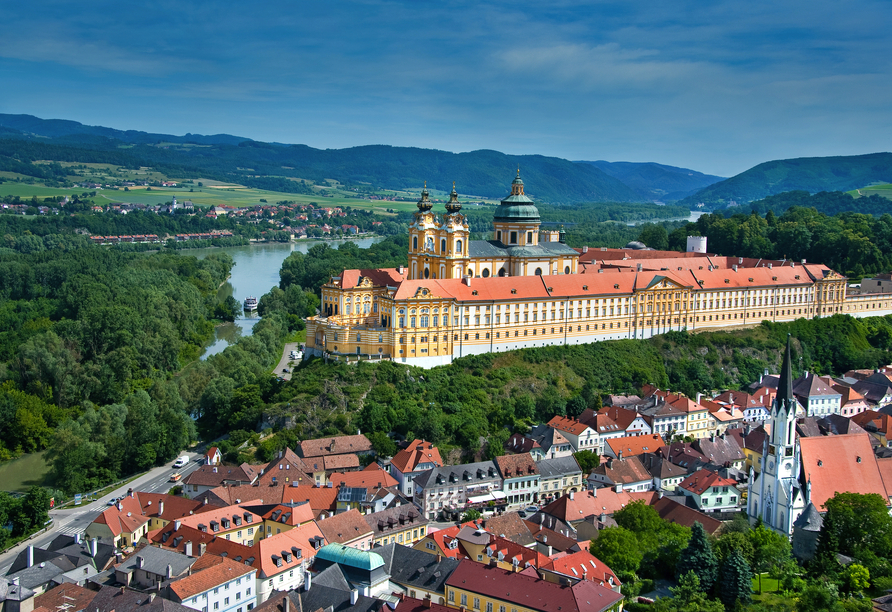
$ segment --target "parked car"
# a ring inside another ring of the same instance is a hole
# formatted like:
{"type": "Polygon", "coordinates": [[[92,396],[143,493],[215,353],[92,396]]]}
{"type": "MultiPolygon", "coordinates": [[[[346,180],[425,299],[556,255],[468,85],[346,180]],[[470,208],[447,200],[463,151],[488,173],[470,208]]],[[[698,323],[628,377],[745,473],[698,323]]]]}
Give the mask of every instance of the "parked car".
{"type": "Polygon", "coordinates": [[[529,506],[524,509],[524,511],[530,514],[534,514],[540,510],[535,506],[529,506]]]}
{"type": "Polygon", "coordinates": [[[289,368],[285,367],[281,370],[285,373],[288,373],[289,372],[289,368]]]}

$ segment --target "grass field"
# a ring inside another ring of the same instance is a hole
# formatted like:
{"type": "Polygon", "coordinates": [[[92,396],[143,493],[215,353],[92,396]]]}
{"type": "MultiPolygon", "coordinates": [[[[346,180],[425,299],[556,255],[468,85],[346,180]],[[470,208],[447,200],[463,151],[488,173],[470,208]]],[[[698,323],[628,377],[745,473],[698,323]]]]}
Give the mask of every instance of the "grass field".
{"type": "Polygon", "coordinates": [[[32,485],[44,485],[50,472],[50,467],[45,460],[45,452],[28,454],[9,462],[0,464],[0,490],[7,491],[26,491],[32,485]]]}
{"type": "Polygon", "coordinates": [[[860,189],[847,192],[850,195],[856,198],[869,196],[872,195],[879,195],[888,199],[892,199],[892,184],[880,184],[876,185],[871,185],[860,189]]]}

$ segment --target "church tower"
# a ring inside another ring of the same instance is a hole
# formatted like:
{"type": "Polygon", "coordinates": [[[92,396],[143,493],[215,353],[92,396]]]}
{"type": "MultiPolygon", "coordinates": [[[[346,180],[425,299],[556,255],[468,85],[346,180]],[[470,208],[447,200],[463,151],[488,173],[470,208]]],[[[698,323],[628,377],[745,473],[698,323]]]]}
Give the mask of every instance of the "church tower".
{"type": "Polygon", "coordinates": [[[469,228],[466,218],[461,212],[462,205],[459,201],[454,182],[449,201],[446,205],[447,214],[441,217],[432,212],[433,203],[429,200],[429,193],[425,183],[414,219],[409,229],[409,279],[427,279],[462,278],[468,260],[469,238],[469,228]]]}
{"type": "Polygon", "coordinates": [[[800,469],[800,456],[796,430],[797,403],[792,390],[791,339],[789,334],[778,386],[778,391],[772,406],[770,421],[771,431],[763,446],[760,474],[756,478],[751,468],[748,504],[748,513],[753,520],[760,516],[765,525],[788,536],[791,532],[793,523],[804,508],[804,495],[798,480],[800,469]]]}
{"type": "Polygon", "coordinates": [[[511,186],[511,194],[501,202],[494,215],[493,219],[494,233],[493,238],[507,246],[533,246],[538,244],[540,217],[533,201],[524,194],[524,185],[518,168],[517,175],[511,186]]]}

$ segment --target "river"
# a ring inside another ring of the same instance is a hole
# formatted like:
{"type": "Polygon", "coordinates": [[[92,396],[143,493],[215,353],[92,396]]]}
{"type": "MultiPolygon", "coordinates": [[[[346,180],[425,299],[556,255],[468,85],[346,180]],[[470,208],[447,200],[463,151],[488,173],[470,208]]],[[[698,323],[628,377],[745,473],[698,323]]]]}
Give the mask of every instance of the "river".
{"type": "Polygon", "coordinates": [[[654,219],[640,220],[626,223],[627,226],[635,226],[650,223],[657,223],[679,221],[695,222],[705,213],[701,211],[692,211],[688,217],[684,217],[664,219],[654,219]]]}
{"type": "MultiPolygon", "coordinates": [[[[232,257],[235,263],[228,281],[219,288],[219,297],[234,296],[241,304],[248,295],[259,298],[280,282],[279,273],[282,263],[294,251],[305,253],[314,245],[322,243],[335,247],[345,241],[322,240],[310,240],[291,243],[265,243],[252,245],[215,248],[190,249],[179,251],[184,255],[193,255],[201,259],[212,253],[226,252],[232,257]]],[[[254,325],[260,318],[254,315],[243,314],[233,323],[216,326],[214,339],[206,346],[201,358],[205,359],[209,356],[220,352],[244,334],[250,334],[254,325]]],[[[381,237],[370,237],[351,241],[361,248],[367,248],[381,237]]]]}

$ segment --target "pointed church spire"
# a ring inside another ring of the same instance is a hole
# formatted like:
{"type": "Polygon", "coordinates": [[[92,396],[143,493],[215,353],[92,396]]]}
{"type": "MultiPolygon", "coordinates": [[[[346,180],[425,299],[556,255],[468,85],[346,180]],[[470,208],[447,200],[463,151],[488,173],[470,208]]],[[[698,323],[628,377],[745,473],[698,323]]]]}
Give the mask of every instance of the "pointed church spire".
{"type": "Polygon", "coordinates": [[[776,398],[776,406],[779,410],[782,406],[786,406],[788,413],[795,410],[795,401],[793,396],[792,385],[793,379],[791,361],[791,335],[788,333],[786,348],[781,370],[776,398]]]}

